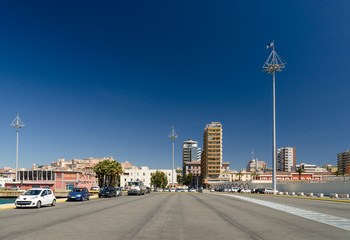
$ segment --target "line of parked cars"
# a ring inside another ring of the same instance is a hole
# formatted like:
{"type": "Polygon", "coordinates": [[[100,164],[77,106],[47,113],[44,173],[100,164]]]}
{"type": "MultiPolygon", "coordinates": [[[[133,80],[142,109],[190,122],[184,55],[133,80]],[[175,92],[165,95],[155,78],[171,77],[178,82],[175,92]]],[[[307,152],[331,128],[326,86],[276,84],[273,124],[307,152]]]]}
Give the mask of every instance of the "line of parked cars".
{"type": "Polygon", "coordinates": [[[267,194],[272,194],[273,192],[272,188],[259,188],[249,189],[234,187],[230,187],[232,188],[213,188],[209,190],[212,192],[216,192],[214,191],[223,192],[229,192],[246,193],[250,193],[267,194]]]}

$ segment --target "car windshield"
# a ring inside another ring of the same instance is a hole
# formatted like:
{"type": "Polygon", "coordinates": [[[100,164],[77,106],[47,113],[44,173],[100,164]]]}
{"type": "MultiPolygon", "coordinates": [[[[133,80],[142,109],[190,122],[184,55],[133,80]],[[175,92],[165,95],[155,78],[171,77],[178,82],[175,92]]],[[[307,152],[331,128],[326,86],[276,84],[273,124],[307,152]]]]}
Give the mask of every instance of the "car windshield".
{"type": "Polygon", "coordinates": [[[82,192],[84,192],[84,189],[82,188],[74,188],[71,192],[77,193],[82,192]]]}
{"type": "Polygon", "coordinates": [[[40,194],[42,190],[30,190],[26,191],[23,195],[39,195],[40,194]]]}
{"type": "Polygon", "coordinates": [[[111,187],[105,187],[101,190],[106,191],[110,191],[114,189],[111,187]]]}
{"type": "Polygon", "coordinates": [[[130,182],[129,181],[128,186],[137,186],[140,184],[137,182],[130,182]]]}

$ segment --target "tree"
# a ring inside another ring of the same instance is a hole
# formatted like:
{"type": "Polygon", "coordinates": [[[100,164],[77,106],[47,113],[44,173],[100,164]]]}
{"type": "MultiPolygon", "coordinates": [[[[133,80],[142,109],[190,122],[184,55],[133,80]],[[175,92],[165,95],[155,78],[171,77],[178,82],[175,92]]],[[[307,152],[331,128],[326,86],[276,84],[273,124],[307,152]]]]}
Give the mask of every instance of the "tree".
{"type": "Polygon", "coordinates": [[[182,177],[179,173],[177,176],[177,181],[179,185],[182,185],[183,181],[182,177]]]}
{"type": "Polygon", "coordinates": [[[120,163],[114,160],[110,160],[108,159],[98,163],[94,168],[94,170],[97,176],[98,180],[98,185],[101,187],[112,186],[116,186],[120,184],[120,176],[122,173],[122,167],[120,163]]]}
{"type": "Polygon", "coordinates": [[[301,180],[301,176],[303,172],[304,174],[305,170],[300,167],[295,171],[299,174],[299,180],[301,180]]]}
{"type": "Polygon", "coordinates": [[[151,185],[154,187],[161,188],[165,188],[168,184],[168,182],[167,177],[165,173],[157,170],[156,172],[151,174],[151,185]]]}
{"type": "Polygon", "coordinates": [[[192,172],[191,171],[190,173],[186,174],[184,178],[184,184],[188,186],[189,189],[192,182],[193,176],[192,172]]]}
{"type": "Polygon", "coordinates": [[[239,181],[241,181],[241,176],[242,178],[243,174],[240,170],[237,174],[239,177],[239,181]]]}

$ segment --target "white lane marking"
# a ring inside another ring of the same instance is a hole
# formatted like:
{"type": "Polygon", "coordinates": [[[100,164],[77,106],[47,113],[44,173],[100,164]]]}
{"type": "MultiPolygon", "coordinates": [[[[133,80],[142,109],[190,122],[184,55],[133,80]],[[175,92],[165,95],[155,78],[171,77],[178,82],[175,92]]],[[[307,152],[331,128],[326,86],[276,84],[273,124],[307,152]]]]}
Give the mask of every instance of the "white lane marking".
{"type": "Polygon", "coordinates": [[[214,193],[211,193],[217,195],[233,197],[264,206],[274,209],[292,214],[298,216],[326,224],[346,230],[350,231],[350,219],[339,217],[334,216],[322,213],[312,211],[280,204],[258,199],[241,196],[235,195],[226,195],[214,193]]]}

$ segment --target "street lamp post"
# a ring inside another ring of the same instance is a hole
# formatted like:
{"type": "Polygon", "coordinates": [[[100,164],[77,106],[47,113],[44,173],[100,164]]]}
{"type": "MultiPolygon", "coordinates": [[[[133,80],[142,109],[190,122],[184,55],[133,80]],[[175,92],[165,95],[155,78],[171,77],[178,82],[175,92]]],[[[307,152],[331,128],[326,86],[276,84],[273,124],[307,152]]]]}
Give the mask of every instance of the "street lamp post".
{"type": "Polygon", "coordinates": [[[18,142],[19,136],[19,128],[21,128],[25,126],[25,125],[20,118],[18,113],[17,111],[17,115],[13,122],[12,121],[11,126],[12,126],[17,128],[17,133],[16,150],[16,173],[15,180],[17,183],[18,179],[18,144],[19,140],[18,142]]]}
{"type": "Polygon", "coordinates": [[[274,40],[273,42],[267,45],[267,49],[271,47],[272,47],[272,51],[269,56],[262,68],[263,68],[266,73],[274,75],[273,76],[273,173],[272,188],[275,194],[276,190],[276,128],[275,107],[275,72],[278,71],[282,71],[283,68],[285,68],[285,63],[281,57],[279,56],[275,50],[274,45],[274,40]]]}
{"type": "Polygon", "coordinates": [[[172,126],[172,129],[169,135],[169,138],[173,139],[172,140],[172,189],[174,189],[174,143],[176,138],[178,137],[175,131],[174,126],[172,126]]]}

